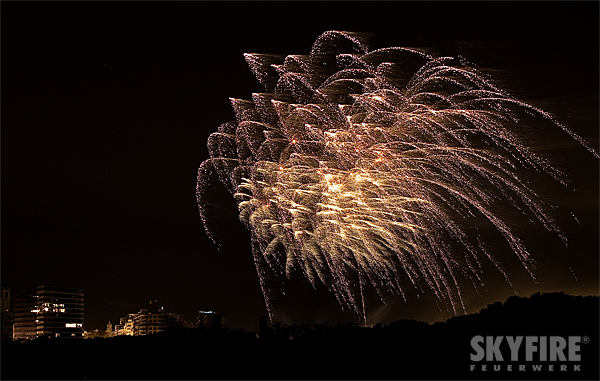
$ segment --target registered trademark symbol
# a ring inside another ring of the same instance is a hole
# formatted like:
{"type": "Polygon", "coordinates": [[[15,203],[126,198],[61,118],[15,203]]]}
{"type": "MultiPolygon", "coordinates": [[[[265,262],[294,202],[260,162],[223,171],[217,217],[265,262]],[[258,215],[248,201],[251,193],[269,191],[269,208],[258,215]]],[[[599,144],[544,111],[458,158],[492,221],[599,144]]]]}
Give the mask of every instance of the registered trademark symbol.
{"type": "Polygon", "coordinates": [[[583,336],[582,341],[582,343],[586,344],[590,342],[590,338],[587,336],[583,336]]]}

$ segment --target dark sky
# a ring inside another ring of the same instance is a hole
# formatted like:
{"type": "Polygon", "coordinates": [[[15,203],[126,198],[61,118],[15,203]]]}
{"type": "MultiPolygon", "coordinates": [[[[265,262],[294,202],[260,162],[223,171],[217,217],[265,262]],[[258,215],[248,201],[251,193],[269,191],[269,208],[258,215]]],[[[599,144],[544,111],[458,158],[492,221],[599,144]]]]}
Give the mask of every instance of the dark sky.
{"type": "MultiPolygon", "coordinates": [[[[245,64],[243,52],[305,54],[321,32],[335,29],[375,33],[372,48],[392,46],[428,46],[448,55],[462,54],[468,61],[496,71],[494,77],[503,88],[551,113],[598,148],[598,3],[534,2],[420,2],[242,3],[222,2],[140,3],[136,2],[52,3],[2,2],[2,279],[17,297],[42,284],[65,284],[86,289],[86,329],[100,328],[137,308],[109,304],[143,305],[150,299],[161,299],[164,306],[191,318],[198,309],[220,311],[228,326],[256,329],[259,317],[266,312],[250,250],[249,235],[238,221],[232,199],[227,242],[219,249],[207,238],[197,211],[195,193],[197,167],[207,158],[206,139],[220,124],[235,118],[228,97],[245,98],[262,90],[245,64]]],[[[519,293],[560,290],[598,294],[598,162],[583,149],[558,145],[551,154],[557,166],[569,174],[572,188],[549,194],[575,212],[583,227],[575,226],[572,220],[565,222],[572,243],[569,249],[549,254],[540,266],[540,283],[515,283],[519,293]],[[568,266],[578,275],[575,283],[568,266]]],[[[355,315],[340,312],[333,296],[299,283],[299,293],[281,301],[281,319],[351,321],[355,315]]],[[[386,311],[373,303],[373,316],[433,318],[429,301],[386,311]]],[[[503,284],[471,303],[476,307],[514,292],[503,284]]]]}

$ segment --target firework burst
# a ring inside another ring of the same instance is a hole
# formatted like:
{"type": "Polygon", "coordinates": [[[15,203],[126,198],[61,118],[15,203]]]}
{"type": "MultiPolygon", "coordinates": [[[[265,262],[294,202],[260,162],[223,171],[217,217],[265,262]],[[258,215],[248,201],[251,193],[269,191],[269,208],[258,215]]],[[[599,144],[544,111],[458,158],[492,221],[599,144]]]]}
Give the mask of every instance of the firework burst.
{"type": "Polygon", "coordinates": [[[523,169],[546,173],[562,183],[562,174],[529,148],[517,133],[528,128],[523,120],[532,115],[546,120],[553,128],[560,128],[598,157],[597,152],[544,111],[513,98],[463,62],[449,57],[434,57],[418,49],[390,48],[368,51],[366,34],[330,31],[317,38],[309,54],[282,56],[246,53],[246,61],[266,92],[252,95],[252,101],[231,99],[237,121],[223,124],[208,139],[210,158],[199,167],[197,193],[199,209],[208,234],[212,237],[211,222],[206,217],[212,205],[205,197],[217,178],[233,194],[238,205],[240,219],[251,231],[253,255],[269,313],[273,314],[268,278],[300,272],[312,283],[320,282],[333,291],[340,304],[364,315],[363,289],[371,284],[385,301],[387,295],[404,295],[407,287],[430,290],[456,313],[464,311],[460,283],[467,278],[474,286],[483,285],[482,262],[489,261],[509,280],[500,261],[489,251],[477,231],[483,224],[492,227],[511,248],[519,262],[534,279],[534,260],[505,217],[511,213],[524,213],[564,239],[539,195],[519,174],[523,169]]]}

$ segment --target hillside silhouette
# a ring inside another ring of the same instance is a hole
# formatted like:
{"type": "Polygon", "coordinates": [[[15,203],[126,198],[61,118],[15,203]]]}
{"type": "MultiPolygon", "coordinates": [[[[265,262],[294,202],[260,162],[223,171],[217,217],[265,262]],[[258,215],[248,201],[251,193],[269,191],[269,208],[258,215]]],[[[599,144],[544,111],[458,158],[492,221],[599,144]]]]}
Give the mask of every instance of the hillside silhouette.
{"type": "Polygon", "coordinates": [[[362,327],[352,323],[334,325],[330,323],[289,325],[260,318],[258,333],[218,326],[210,328],[175,330],[147,336],[100,339],[38,339],[24,343],[2,342],[2,379],[336,379],[598,379],[599,300],[597,296],[572,296],[562,293],[539,293],[527,298],[512,296],[505,301],[491,304],[477,313],[453,317],[445,321],[432,324],[413,320],[398,320],[387,325],[379,324],[372,327],[362,327]],[[532,362],[545,365],[542,371],[491,371],[491,362],[487,371],[470,371],[471,338],[476,335],[489,336],[586,336],[590,343],[580,344],[580,371],[573,371],[573,362],[556,362],[554,371],[548,370],[545,362],[532,362]],[[557,371],[562,363],[568,365],[568,372],[557,371]]]}

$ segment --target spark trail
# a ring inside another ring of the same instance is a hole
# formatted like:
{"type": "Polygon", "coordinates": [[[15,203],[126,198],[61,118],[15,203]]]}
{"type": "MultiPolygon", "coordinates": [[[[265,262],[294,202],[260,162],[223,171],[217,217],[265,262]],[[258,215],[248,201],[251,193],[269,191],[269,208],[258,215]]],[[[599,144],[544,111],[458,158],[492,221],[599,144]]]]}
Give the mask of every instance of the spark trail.
{"type": "Polygon", "coordinates": [[[368,284],[375,288],[384,302],[388,295],[404,295],[407,286],[418,290],[429,289],[456,313],[465,310],[461,296],[461,279],[483,287],[482,262],[491,261],[510,283],[501,262],[486,247],[478,231],[481,225],[491,226],[511,248],[518,261],[534,279],[534,260],[520,238],[512,230],[508,216],[512,213],[523,213],[563,238],[555,221],[545,212],[545,203],[520,174],[523,170],[546,173],[562,183],[562,174],[529,148],[518,132],[528,129],[527,118],[536,114],[553,128],[561,128],[598,158],[598,153],[582,139],[544,111],[512,97],[471,68],[451,57],[434,57],[421,50],[395,47],[368,51],[366,34],[330,31],[319,36],[308,55],[245,54],[246,61],[266,92],[252,94],[252,101],[230,99],[238,120],[221,125],[208,139],[209,157],[198,170],[197,202],[207,232],[212,239],[211,222],[207,217],[213,205],[205,199],[217,179],[236,197],[240,219],[251,232],[254,259],[269,314],[273,314],[271,278],[301,272],[313,284],[320,282],[333,291],[340,304],[364,315],[363,290],[368,284]]]}

